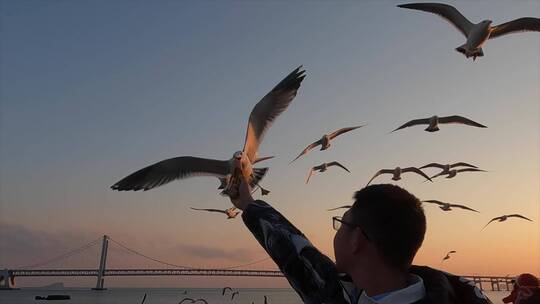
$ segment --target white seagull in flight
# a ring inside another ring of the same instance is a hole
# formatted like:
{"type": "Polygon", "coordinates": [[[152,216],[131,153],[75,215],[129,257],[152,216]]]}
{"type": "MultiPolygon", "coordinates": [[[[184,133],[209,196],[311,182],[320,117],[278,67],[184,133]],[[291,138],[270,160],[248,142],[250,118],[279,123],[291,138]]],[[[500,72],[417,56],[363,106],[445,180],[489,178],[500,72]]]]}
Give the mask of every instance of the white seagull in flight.
{"type": "Polygon", "coordinates": [[[338,136],[351,131],[359,128],[364,126],[366,125],[360,125],[358,126],[342,128],[333,132],[333,133],[328,134],[324,134],[321,139],[312,143],[305,148],[296,158],[291,161],[291,163],[293,162],[313,149],[319,145],[321,145],[320,151],[326,150],[331,146],[330,141],[338,136]]]}
{"type": "Polygon", "coordinates": [[[507,34],[528,31],[540,31],[540,18],[524,17],[508,22],[493,26],[491,20],[484,20],[476,24],[473,23],[465,17],[454,7],[450,5],[438,3],[411,3],[407,4],[398,5],[398,7],[423,11],[436,14],[450,22],[453,25],[466,37],[466,42],[462,45],[456,48],[457,51],[465,55],[467,58],[472,57],[473,61],[478,57],[484,56],[482,48],[483,44],[489,39],[496,38],[507,34]]]}
{"type": "Polygon", "coordinates": [[[424,173],[424,172],[419,169],[415,167],[411,167],[403,168],[397,167],[394,169],[382,169],[377,172],[370,180],[367,184],[368,185],[377,177],[382,174],[391,174],[393,175],[392,180],[396,181],[400,180],[403,173],[412,172],[416,173],[422,176],[428,180],[432,182],[431,178],[424,173]]]}
{"type": "Polygon", "coordinates": [[[482,229],[482,230],[487,227],[490,223],[494,221],[503,222],[507,220],[509,218],[514,217],[519,218],[533,222],[532,221],[532,220],[526,217],[519,214],[512,214],[508,215],[504,215],[491,219],[482,229]]]}
{"type": "Polygon", "coordinates": [[[111,187],[113,190],[124,191],[150,190],[175,180],[197,175],[209,175],[221,178],[229,176],[227,184],[221,194],[235,197],[241,174],[245,177],[252,187],[256,186],[266,173],[269,168],[253,168],[253,164],[268,158],[258,158],[257,152],[265,133],[279,115],[284,112],[295,97],[302,81],[305,77],[305,71],[298,67],[285,78],[255,105],[249,117],[243,150],[235,152],[230,160],[218,160],[187,156],[178,157],[164,160],[137,171],[119,181],[111,187]]]}
{"type": "Polygon", "coordinates": [[[452,204],[443,202],[436,200],[423,200],[422,202],[435,204],[439,205],[439,208],[444,211],[451,211],[453,207],[454,208],[459,208],[475,212],[480,212],[464,205],[456,204],[452,204]]]}
{"type": "Polygon", "coordinates": [[[309,181],[314,171],[323,172],[327,171],[328,167],[335,166],[337,166],[341,168],[350,173],[350,172],[346,167],[342,165],[338,162],[336,161],[332,161],[334,162],[324,163],[320,165],[316,166],[315,166],[311,168],[306,181],[306,185],[309,181]]]}
{"type": "Polygon", "coordinates": [[[415,119],[408,122],[399,127],[392,131],[393,132],[405,128],[418,125],[429,125],[424,131],[430,132],[434,132],[439,131],[439,124],[451,124],[449,123],[462,124],[477,127],[484,128],[488,128],[483,125],[464,117],[455,115],[453,116],[440,117],[438,116],[433,116],[429,118],[415,119]]]}

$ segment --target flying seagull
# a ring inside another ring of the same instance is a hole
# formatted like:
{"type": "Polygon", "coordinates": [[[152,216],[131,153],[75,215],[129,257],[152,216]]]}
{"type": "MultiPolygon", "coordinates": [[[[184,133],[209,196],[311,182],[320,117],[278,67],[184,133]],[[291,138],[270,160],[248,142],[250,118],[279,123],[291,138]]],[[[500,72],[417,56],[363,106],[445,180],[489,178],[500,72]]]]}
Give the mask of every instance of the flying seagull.
{"type": "Polygon", "coordinates": [[[452,178],[456,176],[458,174],[456,173],[465,172],[485,172],[487,171],[476,168],[465,168],[461,169],[452,169],[447,172],[444,172],[444,171],[435,175],[431,177],[432,179],[441,176],[446,175],[446,178],[452,178]]]}
{"type": "Polygon", "coordinates": [[[456,253],[456,251],[452,250],[451,252],[450,250],[442,260],[441,262],[445,262],[443,261],[450,259],[450,254],[456,253]]]}
{"type": "Polygon", "coordinates": [[[472,211],[475,212],[480,212],[464,205],[454,204],[447,203],[436,200],[423,200],[422,202],[430,203],[439,205],[439,208],[444,211],[451,211],[453,207],[454,208],[459,208],[472,211]]]}
{"type": "Polygon", "coordinates": [[[334,211],[340,209],[348,209],[352,208],[352,205],[346,205],[342,206],[334,208],[329,209],[326,211],[334,211]]]}
{"type": "Polygon", "coordinates": [[[448,174],[451,169],[457,167],[462,167],[477,168],[479,167],[463,162],[459,162],[457,163],[451,164],[447,164],[431,163],[421,167],[418,169],[423,169],[432,167],[434,168],[438,168],[443,170],[439,173],[448,174]]]}
{"type": "Polygon", "coordinates": [[[336,166],[340,167],[350,173],[350,172],[346,167],[342,165],[338,162],[336,161],[332,161],[334,162],[324,163],[322,164],[311,168],[306,181],[306,185],[308,182],[314,171],[323,172],[327,171],[327,168],[332,166],[336,166]]]}
{"type": "Polygon", "coordinates": [[[424,131],[430,132],[434,132],[439,131],[438,124],[447,124],[451,123],[462,124],[477,127],[484,128],[488,128],[483,125],[461,116],[453,115],[455,116],[449,116],[443,117],[433,116],[429,118],[417,119],[412,120],[406,123],[392,131],[393,132],[405,128],[417,125],[429,125],[424,131]]]}
{"type": "Polygon", "coordinates": [[[377,177],[382,174],[393,174],[392,180],[397,181],[401,179],[401,174],[409,172],[413,172],[418,174],[422,176],[428,180],[432,182],[431,178],[419,169],[415,167],[411,167],[403,168],[397,167],[394,169],[382,169],[377,172],[370,180],[367,184],[368,185],[377,177]]]}
{"type": "Polygon", "coordinates": [[[517,214],[512,214],[510,215],[504,215],[491,219],[482,229],[482,230],[487,227],[490,223],[494,221],[503,222],[507,220],[508,218],[513,217],[524,219],[532,222],[532,220],[524,216],[517,214]]]}
{"type": "Polygon", "coordinates": [[[235,296],[239,294],[239,291],[234,291],[231,295],[231,300],[233,300],[235,296]]]}
{"type": "Polygon", "coordinates": [[[466,42],[462,45],[456,48],[457,51],[465,55],[466,58],[473,57],[473,61],[478,57],[484,56],[482,46],[488,39],[495,38],[512,33],[530,31],[540,31],[540,18],[527,17],[516,19],[512,21],[493,26],[491,20],[484,20],[476,24],[472,23],[465,17],[454,7],[449,5],[438,3],[411,3],[407,4],[398,5],[398,7],[423,11],[436,14],[450,22],[453,25],[466,37],[466,42]]]}
{"type": "Polygon", "coordinates": [[[113,190],[125,191],[132,190],[149,190],[177,179],[181,179],[196,175],[209,175],[223,178],[230,174],[228,183],[220,194],[234,196],[241,174],[245,177],[253,188],[266,174],[268,168],[253,168],[254,164],[267,158],[258,158],[257,152],[265,133],[279,115],[285,111],[296,95],[302,81],[305,77],[305,71],[298,67],[286,77],[255,105],[251,112],[248,123],[243,150],[235,152],[230,160],[218,160],[187,156],[178,157],[164,160],[137,171],[121,180],[112,186],[113,190]]]}
{"type": "Polygon", "coordinates": [[[193,210],[204,211],[213,212],[226,214],[227,215],[227,219],[232,219],[236,217],[240,212],[235,208],[234,207],[223,210],[217,209],[196,208],[191,207],[189,208],[193,210]]]}
{"type": "Polygon", "coordinates": [[[333,132],[333,133],[328,134],[324,134],[321,139],[312,143],[305,148],[295,159],[291,161],[291,163],[293,162],[313,149],[319,145],[321,145],[320,151],[326,150],[331,146],[330,141],[340,135],[351,131],[359,128],[364,126],[366,125],[360,125],[358,126],[342,128],[333,132]]]}

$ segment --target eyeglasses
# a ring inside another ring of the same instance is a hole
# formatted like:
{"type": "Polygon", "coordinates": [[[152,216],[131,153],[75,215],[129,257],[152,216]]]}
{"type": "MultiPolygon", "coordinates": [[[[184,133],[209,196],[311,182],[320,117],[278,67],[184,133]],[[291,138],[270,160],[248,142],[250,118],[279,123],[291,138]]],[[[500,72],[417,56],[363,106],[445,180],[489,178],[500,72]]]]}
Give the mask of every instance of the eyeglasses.
{"type": "Polygon", "coordinates": [[[343,220],[344,219],[340,216],[334,216],[333,218],[332,216],[333,228],[337,231],[341,228],[342,224],[343,224],[352,228],[359,228],[364,236],[366,237],[366,239],[370,240],[370,238],[366,233],[359,225],[355,224],[349,223],[343,220]]]}

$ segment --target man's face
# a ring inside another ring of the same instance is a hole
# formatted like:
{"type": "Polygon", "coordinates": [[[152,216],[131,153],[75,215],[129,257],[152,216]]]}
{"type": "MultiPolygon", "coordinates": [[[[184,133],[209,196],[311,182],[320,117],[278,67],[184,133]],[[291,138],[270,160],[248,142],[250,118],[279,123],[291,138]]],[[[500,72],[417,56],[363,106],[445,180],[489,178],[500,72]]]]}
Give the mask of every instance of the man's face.
{"type": "MultiPolygon", "coordinates": [[[[354,243],[353,236],[354,238],[356,228],[343,223],[336,233],[334,239],[334,251],[336,262],[336,267],[339,272],[345,272],[350,266],[353,259],[354,247],[354,243]]],[[[347,223],[352,223],[352,214],[350,210],[349,210],[344,213],[342,220],[347,223]]]]}

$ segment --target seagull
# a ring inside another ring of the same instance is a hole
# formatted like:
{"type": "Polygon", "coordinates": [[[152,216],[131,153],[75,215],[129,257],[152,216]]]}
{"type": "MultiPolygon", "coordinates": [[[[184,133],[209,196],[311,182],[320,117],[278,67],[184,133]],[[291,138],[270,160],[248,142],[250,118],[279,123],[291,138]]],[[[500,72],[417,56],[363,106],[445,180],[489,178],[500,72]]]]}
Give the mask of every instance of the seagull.
{"type": "Polygon", "coordinates": [[[248,123],[243,150],[235,152],[230,160],[218,160],[187,156],[178,157],[164,160],[137,171],[121,180],[112,186],[113,190],[125,191],[132,190],[142,190],[146,191],[165,184],[177,179],[181,179],[196,175],[209,175],[224,178],[230,174],[228,182],[221,194],[232,196],[237,190],[241,174],[245,177],[253,188],[264,176],[269,168],[253,168],[253,164],[269,158],[258,158],[257,152],[265,133],[279,115],[286,110],[295,97],[300,86],[305,76],[305,71],[298,67],[287,76],[254,106],[251,112],[248,123]]]}
{"type": "Polygon", "coordinates": [[[236,291],[232,293],[231,298],[231,302],[233,300],[235,296],[239,294],[239,291],[236,291]]]}
{"type": "Polygon", "coordinates": [[[228,289],[229,290],[232,292],[234,290],[230,287],[224,287],[222,290],[222,295],[225,295],[225,293],[228,289]]]}
{"type": "Polygon", "coordinates": [[[512,214],[510,215],[504,215],[491,219],[482,229],[482,230],[486,227],[492,222],[494,221],[503,222],[507,220],[508,218],[513,217],[524,219],[532,222],[532,220],[524,216],[517,214],[512,214]]]}
{"type": "Polygon", "coordinates": [[[326,171],[328,167],[335,166],[341,167],[343,169],[350,173],[350,171],[345,167],[338,162],[336,161],[332,161],[334,162],[324,163],[322,164],[311,168],[311,169],[307,178],[306,183],[307,184],[314,171],[324,172],[326,171]]]}
{"type": "Polygon", "coordinates": [[[432,182],[431,178],[429,177],[423,172],[419,169],[415,167],[411,167],[403,168],[397,167],[394,169],[382,169],[377,172],[370,180],[367,184],[366,186],[370,184],[373,179],[382,174],[393,174],[392,180],[397,181],[401,179],[401,174],[404,173],[409,172],[413,172],[418,174],[422,176],[428,180],[432,182]]]}
{"type": "Polygon", "coordinates": [[[202,208],[202,209],[190,207],[190,209],[195,210],[202,211],[215,212],[222,213],[227,215],[227,219],[232,219],[236,217],[240,212],[234,207],[223,210],[217,209],[206,209],[202,208]]]}
{"type": "Polygon", "coordinates": [[[438,124],[445,124],[452,123],[463,124],[471,126],[483,128],[488,128],[483,125],[461,116],[453,115],[455,116],[449,116],[443,117],[433,116],[429,118],[417,119],[412,120],[395,129],[391,133],[401,129],[417,125],[422,125],[427,124],[428,126],[424,131],[430,132],[434,132],[439,131],[438,124]]]}
{"type": "Polygon", "coordinates": [[[431,167],[438,168],[440,168],[442,171],[439,173],[448,174],[451,169],[452,168],[460,166],[473,168],[477,168],[479,167],[466,163],[462,162],[458,162],[458,163],[451,164],[447,164],[431,163],[421,167],[418,169],[423,169],[431,167]]]}
{"type": "Polygon", "coordinates": [[[329,209],[326,211],[332,211],[340,209],[348,209],[352,208],[352,205],[345,205],[343,206],[337,207],[335,208],[329,209]]]}
{"type": "Polygon", "coordinates": [[[448,259],[450,259],[450,254],[456,253],[456,251],[452,250],[451,252],[450,250],[442,260],[441,262],[443,262],[448,259]]]}
{"type": "Polygon", "coordinates": [[[443,202],[436,200],[425,200],[421,202],[431,203],[439,205],[439,208],[444,211],[451,211],[452,209],[451,210],[452,207],[457,208],[459,208],[472,211],[475,212],[480,212],[478,211],[463,205],[456,204],[452,204],[443,202]]]}
{"type": "Polygon", "coordinates": [[[447,175],[446,178],[452,178],[456,176],[458,174],[456,173],[465,172],[487,172],[487,171],[476,168],[464,168],[462,169],[452,169],[447,172],[444,172],[444,171],[435,175],[431,177],[432,179],[443,175],[447,175]]]}
{"type": "Polygon", "coordinates": [[[190,303],[195,303],[196,301],[195,299],[189,298],[188,297],[183,299],[178,303],[181,304],[186,301],[190,301],[190,303]]]}
{"type": "Polygon", "coordinates": [[[320,151],[326,150],[331,146],[330,141],[340,135],[351,131],[359,128],[364,126],[366,125],[360,125],[358,126],[342,128],[333,132],[333,133],[328,134],[324,134],[321,139],[318,140],[307,146],[295,159],[290,162],[291,163],[293,162],[313,149],[319,145],[321,145],[320,151]]]}
{"type": "Polygon", "coordinates": [[[423,11],[436,14],[448,21],[458,29],[467,39],[464,44],[456,48],[457,51],[465,55],[467,58],[472,57],[473,61],[478,57],[484,56],[482,46],[488,39],[495,38],[512,33],[530,31],[540,31],[540,18],[524,17],[494,26],[492,26],[492,20],[484,20],[476,24],[472,23],[465,17],[454,7],[449,5],[437,3],[411,3],[407,4],[398,5],[398,7],[423,11]]]}

